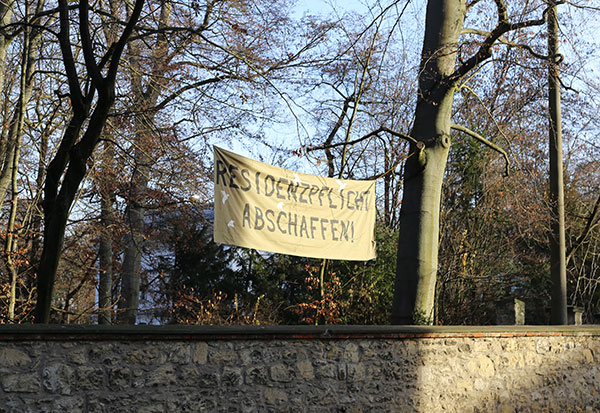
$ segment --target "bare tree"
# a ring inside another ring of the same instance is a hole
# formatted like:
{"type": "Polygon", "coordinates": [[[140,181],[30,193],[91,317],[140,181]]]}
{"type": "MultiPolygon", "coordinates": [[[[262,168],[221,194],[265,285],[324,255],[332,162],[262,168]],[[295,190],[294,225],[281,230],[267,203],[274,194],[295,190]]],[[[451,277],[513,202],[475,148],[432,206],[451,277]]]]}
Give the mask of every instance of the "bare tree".
{"type": "Polygon", "coordinates": [[[58,35],[65,72],[69,87],[69,94],[72,110],[72,116],[60,142],[58,149],[48,167],[44,189],[43,211],[44,215],[44,239],[42,253],[38,268],[37,292],[38,296],[35,318],[36,323],[49,323],[53,291],[68,215],[87,169],[87,164],[99,140],[115,98],[115,84],[120,65],[121,56],[142,12],[144,0],[136,0],[119,39],[109,47],[102,57],[97,60],[94,42],[91,36],[88,1],[79,1],[79,35],[81,39],[81,46],[86,68],[85,83],[82,87],[71,43],[71,32],[70,9],[66,0],[60,0],[58,4],[60,27],[58,35]]]}

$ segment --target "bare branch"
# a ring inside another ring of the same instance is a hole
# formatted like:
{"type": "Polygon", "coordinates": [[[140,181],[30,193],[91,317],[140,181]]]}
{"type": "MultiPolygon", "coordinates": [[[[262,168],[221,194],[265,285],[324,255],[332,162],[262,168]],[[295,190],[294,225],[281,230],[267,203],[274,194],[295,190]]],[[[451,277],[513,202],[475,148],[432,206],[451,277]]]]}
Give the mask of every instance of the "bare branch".
{"type": "Polygon", "coordinates": [[[600,7],[586,5],[576,4],[575,2],[567,0],[566,0],[562,3],[565,3],[576,8],[585,9],[589,10],[600,11],[600,7]]]}
{"type": "Polygon", "coordinates": [[[508,143],[509,139],[508,138],[500,126],[498,122],[491,111],[485,104],[479,95],[469,86],[465,83],[460,86],[466,89],[473,95],[474,95],[484,109],[485,109],[489,116],[492,120],[500,133],[508,143]]]}
{"type": "Polygon", "coordinates": [[[504,149],[497,145],[486,139],[482,136],[475,132],[461,125],[452,124],[450,128],[464,133],[474,138],[486,146],[503,155],[506,163],[505,170],[505,176],[509,176],[510,162],[508,155],[504,149]]]}
{"type": "Polygon", "coordinates": [[[354,95],[345,98],[342,110],[336,122],[324,143],[323,148],[325,152],[327,160],[329,176],[332,177],[334,176],[334,162],[333,164],[334,157],[331,151],[331,144],[335,136],[342,125],[343,121],[346,116],[350,106],[350,104],[354,99],[354,95]]]}
{"type": "MultiPolygon", "coordinates": [[[[499,23],[489,34],[483,41],[479,49],[473,56],[463,63],[448,77],[448,81],[452,84],[456,84],[473,69],[492,55],[492,47],[505,33],[529,27],[538,26],[545,24],[548,11],[551,6],[549,6],[544,10],[540,19],[533,19],[515,23],[511,23],[506,20],[501,20],[502,8],[498,6],[499,15],[499,23]]],[[[496,0],[497,6],[500,0],[496,0]]]]}
{"type": "Polygon", "coordinates": [[[499,24],[506,22],[508,22],[507,9],[504,0],[494,0],[496,4],[497,7],[498,21],[499,24]]]}
{"type": "Polygon", "coordinates": [[[92,43],[89,30],[89,4],[87,0],[80,0],[79,5],[80,28],[80,32],[85,65],[92,82],[96,87],[100,87],[103,81],[100,70],[95,60],[92,43]]]}
{"type": "Polygon", "coordinates": [[[59,0],[60,30],[58,36],[66,74],[69,87],[71,103],[76,114],[80,114],[85,113],[84,101],[80,86],[78,75],[75,67],[75,63],[70,44],[70,34],[69,9],[66,0],[59,0]]]}
{"type": "Polygon", "coordinates": [[[468,4],[466,5],[466,9],[468,10],[480,2],[482,0],[473,0],[468,4]]]}
{"type": "MultiPolygon", "coordinates": [[[[499,37],[497,42],[511,47],[514,47],[528,51],[532,55],[537,58],[544,60],[550,60],[551,58],[550,56],[539,53],[534,50],[531,46],[523,44],[513,42],[503,37],[499,37]]],[[[486,31],[475,29],[468,28],[462,30],[462,34],[473,34],[487,37],[491,35],[491,33],[486,31]]],[[[557,55],[553,57],[556,59],[562,59],[562,55],[557,55]]]]}
{"type": "Polygon", "coordinates": [[[414,138],[408,135],[390,129],[386,127],[381,127],[355,140],[346,142],[340,142],[333,144],[327,145],[315,146],[307,148],[307,152],[319,150],[324,150],[333,148],[341,146],[350,146],[356,144],[373,137],[379,137],[379,133],[385,132],[408,141],[414,144],[419,148],[424,146],[423,142],[418,141],[414,138]]]}
{"type": "Polygon", "coordinates": [[[119,39],[115,44],[114,50],[112,54],[108,72],[106,77],[111,83],[115,81],[121,55],[137,23],[143,8],[144,0],[136,0],[134,7],[128,22],[119,39]]]}
{"type": "Polygon", "coordinates": [[[595,227],[594,222],[600,214],[600,196],[599,194],[596,200],[592,211],[587,219],[586,225],[582,233],[571,247],[566,255],[566,260],[567,264],[568,264],[575,252],[583,243],[594,227],[595,227]]]}

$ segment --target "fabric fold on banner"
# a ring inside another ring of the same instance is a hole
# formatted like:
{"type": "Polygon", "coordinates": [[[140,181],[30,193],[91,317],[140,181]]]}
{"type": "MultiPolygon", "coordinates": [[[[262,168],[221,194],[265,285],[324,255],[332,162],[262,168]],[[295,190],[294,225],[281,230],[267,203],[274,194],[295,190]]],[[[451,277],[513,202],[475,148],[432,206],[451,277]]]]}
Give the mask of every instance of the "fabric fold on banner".
{"type": "Polygon", "coordinates": [[[270,165],[247,158],[214,146],[214,238],[215,242],[272,252],[307,257],[350,260],[367,260],[375,258],[375,181],[342,180],[301,173],[270,165]]]}

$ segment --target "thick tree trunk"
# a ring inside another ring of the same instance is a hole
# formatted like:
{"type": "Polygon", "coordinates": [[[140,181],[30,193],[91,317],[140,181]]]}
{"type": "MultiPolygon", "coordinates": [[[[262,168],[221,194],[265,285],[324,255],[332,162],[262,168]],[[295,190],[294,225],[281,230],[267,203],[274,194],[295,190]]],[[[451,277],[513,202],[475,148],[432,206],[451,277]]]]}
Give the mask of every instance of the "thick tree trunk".
{"type": "Polygon", "coordinates": [[[433,321],[435,291],[438,261],[439,223],[442,184],[450,143],[451,112],[455,85],[446,80],[455,69],[457,40],[464,20],[465,5],[463,0],[430,0],[427,7],[426,28],[419,75],[419,93],[415,115],[415,122],[411,134],[421,145],[411,144],[410,154],[404,169],[404,189],[400,220],[395,291],[392,318],[393,324],[425,324],[433,321]]]}
{"type": "MultiPolygon", "coordinates": [[[[69,151],[69,161],[67,170],[58,191],[58,181],[56,174],[63,170],[55,162],[58,156],[54,158],[49,167],[45,188],[45,197],[43,205],[44,219],[44,236],[43,249],[38,267],[37,280],[38,301],[36,305],[35,323],[49,323],[53,291],[69,212],[87,169],[86,163],[97,143],[101,134],[114,98],[114,95],[100,99],[90,119],[86,132],[77,146],[69,151]]],[[[77,117],[71,121],[66,133],[72,133],[77,136],[85,118],[77,117]]],[[[63,142],[71,139],[63,137],[63,142]]]]}

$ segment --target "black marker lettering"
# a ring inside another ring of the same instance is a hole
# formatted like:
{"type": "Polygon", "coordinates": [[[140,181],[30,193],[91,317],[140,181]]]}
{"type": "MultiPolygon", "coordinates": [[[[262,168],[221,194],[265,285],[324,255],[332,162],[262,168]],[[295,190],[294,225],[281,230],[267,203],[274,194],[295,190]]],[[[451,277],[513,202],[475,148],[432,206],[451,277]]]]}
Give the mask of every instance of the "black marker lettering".
{"type": "Polygon", "coordinates": [[[307,227],[306,218],[305,216],[302,216],[302,218],[300,226],[300,237],[302,237],[302,233],[305,232],[306,234],[306,238],[309,238],[309,236],[307,227]]]}
{"type": "Polygon", "coordinates": [[[302,203],[308,203],[308,200],[304,199],[303,200],[304,193],[311,187],[307,184],[301,183],[301,185],[303,188],[301,192],[299,197],[299,201],[302,203]]]}
{"type": "Polygon", "coordinates": [[[322,217],[320,221],[321,227],[321,231],[322,239],[325,240],[325,233],[327,228],[326,225],[329,221],[328,219],[323,218],[322,217]]]}
{"type": "Polygon", "coordinates": [[[284,228],[283,229],[280,222],[283,215],[284,219],[286,215],[285,212],[279,212],[279,213],[277,217],[277,226],[279,230],[282,234],[287,234],[287,233],[284,228]]]}
{"type": "Polygon", "coordinates": [[[274,232],[275,230],[274,215],[274,211],[270,209],[268,209],[265,213],[265,217],[268,222],[267,229],[270,232],[274,232]]]}
{"type": "Polygon", "coordinates": [[[312,206],[312,196],[317,194],[319,191],[319,187],[315,185],[312,185],[308,197],[309,195],[309,202],[312,206]]]}
{"type": "Polygon", "coordinates": [[[217,160],[216,163],[216,185],[219,185],[220,180],[222,179],[223,183],[223,185],[227,186],[225,178],[225,175],[227,171],[227,169],[225,165],[222,160],[217,160]]]}
{"type": "Polygon", "coordinates": [[[288,215],[288,231],[291,236],[292,232],[292,226],[294,229],[294,236],[298,236],[297,227],[297,214],[295,214],[293,215],[294,219],[292,221],[292,215],[290,212],[288,215]]]}
{"type": "Polygon", "coordinates": [[[271,197],[270,196],[274,194],[275,188],[275,178],[271,175],[267,175],[265,178],[265,196],[271,197]],[[269,192],[268,187],[268,183],[269,179],[271,182],[271,189],[269,192]]]}
{"type": "Polygon", "coordinates": [[[315,239],[314,238],[314,232],[316,229],[316,225],[315,227],[314,223],[318,222],[319,218],[317,217],[310,217],[310,222],[311,234],[311,238],[315,239]]]}
{"type": "Polygon", "coordinates": [[[292,196],[295,202],[297,202],[297,198],[296,194],[298,187],[297,183],[295,186],[291,181],[290,183],[287,190],[288,196],[288,200],[291,200],[292,196]]]}
{"type": "Polygon", "coordinates": [[[256,190],[258,195],[260,195],[259,182],[259,178],[260,172],[256,172],[255,176],[256,190]]]}
{"type": "Polygon", "coordinates": [[[251,184],[250,180],[248,176],[250,172],[246,169],[242,169],[241,171],[241,175],[244,181],[246,182],[247,186],[243,187],[240,187],[241,190],[246,191],[250,190],[251,188],[251,184]]]}
{"type": "Polygon", "coordinates": [[[288,183],[288,180],[282,177],[281,176],[276,185],[276,197],[279,199],[285,199],[285,196],[281,194],[282,189],[283,189],[281,184],[285,184],[284,185],[288,183]]]}
{"type": "Polygon", "coordinates": [[[333,202],[331,196],[333,190],[329,188],[328,190],[328,194],[329,206],[331,209],[337,209],[337,206],[333,204],[333,202]]]}
{"type": "Polygon", "coordinates": [[[239,189],[239,186],[234,182],[235,176],[236,178],[235,171],[239,169],[238,168],[237,166],[231,164],[229,167],[230,180],[229,185],[230,187],[235,189],[239,189]]]}
{"type": "Polygon", "coordinates": [[[353,191],[349,191],[348,193],[347,202],[347,207],[348,209],[352,210],[356,209],[351,205],[350,197],[351,199],[352,194],[357,194],[353,191]]]}
{"type": "Polygon", "coordinates": [[[243,213],[243,227],[246,227],[246,221],[249,228],[253,228],[251,226],[251,221],[249,209],[249,205],[250,204],[246,203],[243,213]]]}
{"type": "Polygon", "coordinates": [[[262,210],[258,207],[255,207],[255,222],[254,229],[257,230],[262,230],[264,226],[264,222],[262,210]]]}
{"type": "Polygon", "coordinates": [[[340,221],[333,219],[331,220],[330,220],[332,236],[332,240],[334,241],[338,241],[339,239],[336,234],[337,230],[337,226],[335,225],[340,221]]]}

